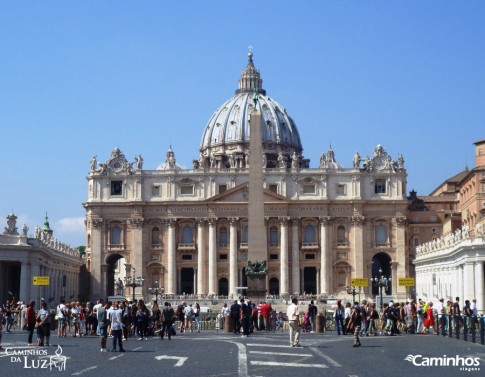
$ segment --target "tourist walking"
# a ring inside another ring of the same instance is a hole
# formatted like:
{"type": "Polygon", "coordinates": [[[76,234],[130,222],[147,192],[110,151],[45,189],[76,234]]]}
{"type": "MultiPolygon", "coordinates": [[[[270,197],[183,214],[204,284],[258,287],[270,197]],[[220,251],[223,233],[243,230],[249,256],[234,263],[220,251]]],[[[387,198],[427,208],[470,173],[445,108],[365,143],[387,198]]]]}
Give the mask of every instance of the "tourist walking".
{"type": "Polygon", "coordinates": [[[301,347],[299,340],[300,336],[299,315],[298,301],[297,298],[293,298],[292,303],[288,306],[287,311],[287,315],[289,323],[289,327],[290,345],[293,347],[301,347]]]}
{"type": "Polygon", "coordinates": [[[200,333],[200,316],[201,310],[200,312],[200,307],[199,303],[195,303],[194,313],[194,317],[196,325],[196,329],[197,333],[200,333]]]}
{"type": "Polygon", "coordinates": [[[100,352],[107,352],[106,346],[107,334],[107,328],[108,324],[107,311],[109,307],[108,303],[104,304],[104,300],[100,298],[96,313],[98,324],[98,333],[100,337],[100,343],[101,347],[100,352]]]}
{"type": "Polygon", "coordinates": [[[230,314],[233,327],[233,330],[234,334],[239,334],[240,328],[240,316],[241,308],[237,301],[238,300],[235,300],[230,309],[230,314]]]}
{"type": "Polygon", "coordinates": [[[40,334],[40,339],[39,346],[49,346],[50,338],[50,313],[47,309],[47,303],[42,302],[41,307],[37,315],[37,329],[38,337],[40,334]]]}
{"type": "Polygon", "coordinates": [[[111,334],[113,338],[112,347],[112,352],[116,352],[117,344],[120,352],[125,352],[125,351],[122,345],[122,317],[123,315],[122,310],[119,306],[118,302],[114,302],[112,308],[109,313],[109,321],[111,328],[111,334]]]}
{"type": "Polygon", "coordinates": [[[334,309],[334,315],[337,333],[339,335],[345,335],[345,329],[343,319],[344,321],[344,316],[345,310],[341,302],[341,299],[337,299],[337,304],[334,309]]]}
{"type": "Polygon", "coordinates": [[[28,346],[32,346],[33,333],[36,325],[36,324],[35,301],[30,301],[28,308],[27,306],[26,317],[26,324],[28,332],[28,346]]]}
{"type": "Polygon", "coordinates": [[[174,311],[173,309],[168,302],[164,302],[164,308],[162,312],[162,316],[163,320],[162,325],[162,330],[160,333],[161,340],[165,339],[163,338],[166,333],[170,341],[173,329],[173,323],[174,311]]]}
{"type": "Polygon", "coordinates": [[[359,337],[360,331],[363,321],[363,316],[360,309],[358,305],[355,305],[352,311],[348,327],[349,331],[352,327],[354,332],[353,343],[353,347],[360,347],[361,345],[360,339],[359,337]]]}

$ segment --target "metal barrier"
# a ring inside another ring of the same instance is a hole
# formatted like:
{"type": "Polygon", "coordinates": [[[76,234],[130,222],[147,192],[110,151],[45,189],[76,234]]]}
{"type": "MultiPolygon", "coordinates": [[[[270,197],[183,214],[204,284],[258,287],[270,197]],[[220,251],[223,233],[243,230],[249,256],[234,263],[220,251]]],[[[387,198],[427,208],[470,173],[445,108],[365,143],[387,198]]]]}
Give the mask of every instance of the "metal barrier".
{"type": "Polygon", "coordinates": [[[462,337],[464,341],[470,341],[473,343],[477,343],[477,335],[479,338],[480,344],[485,345],[485,318],[483,315],[479,316],[448,315],[444,315],[440,317],[438,316],[434,327],[434,331],[438,337],[439,336],[454,338],[459,339],[462,337]]]}

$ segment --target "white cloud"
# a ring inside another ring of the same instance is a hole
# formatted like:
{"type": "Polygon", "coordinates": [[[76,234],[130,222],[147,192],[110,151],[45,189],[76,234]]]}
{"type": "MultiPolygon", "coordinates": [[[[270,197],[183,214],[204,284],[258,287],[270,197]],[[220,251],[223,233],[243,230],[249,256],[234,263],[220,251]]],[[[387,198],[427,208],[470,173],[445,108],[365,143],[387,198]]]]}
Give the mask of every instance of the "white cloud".
{"type": "Polygon", "coordinates": [[[51,229],[55,230],[54,231],[54,236],[58,239],[63,242],[69,243],[74,247],[85,244],[85,230],[84,217],[73,217],[71,218],[63,218],[56,222],[54,226],[51,225],[51,229]]]}

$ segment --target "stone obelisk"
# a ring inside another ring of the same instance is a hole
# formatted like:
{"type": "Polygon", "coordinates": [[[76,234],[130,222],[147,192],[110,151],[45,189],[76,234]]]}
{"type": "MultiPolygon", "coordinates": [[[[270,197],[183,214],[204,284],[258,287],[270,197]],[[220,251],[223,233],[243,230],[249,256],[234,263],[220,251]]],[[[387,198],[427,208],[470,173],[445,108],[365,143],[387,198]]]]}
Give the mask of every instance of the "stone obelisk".
{"type": "Polygon", "coordinates": [[[267,249],[266,230],[264,216],[263,167],[263,154],[261,114],[258,110],[258,93],[256,88],[253,96],[254,108],[250,116],[249,160],[249,191],[248,214],[248,264],[246,268],[248,295],[253,301],[264,299],[267,293],[266,286],[266,271],[267,249]]]}

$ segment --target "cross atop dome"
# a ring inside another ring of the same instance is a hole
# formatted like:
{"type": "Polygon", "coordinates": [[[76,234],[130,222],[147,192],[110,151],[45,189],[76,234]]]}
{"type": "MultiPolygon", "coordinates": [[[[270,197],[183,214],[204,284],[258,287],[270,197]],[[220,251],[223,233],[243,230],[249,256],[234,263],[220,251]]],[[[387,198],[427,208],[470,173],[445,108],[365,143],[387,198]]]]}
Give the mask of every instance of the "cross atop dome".
{"type": "Polygon", "coordinates": [[[239,82],[239,87],[237,91],[236,89],[236,94],[245,93],[252,93],[256,90],[258,94],[266,95],[266,91],[262,87],[262,81],[259,70],[256,69],[253,62],[253,55],[252,51],[253,47],[251,45],[247,48],[250,50],[248,54],[248,63],[246,67],[242,72],[239,82]]]}

